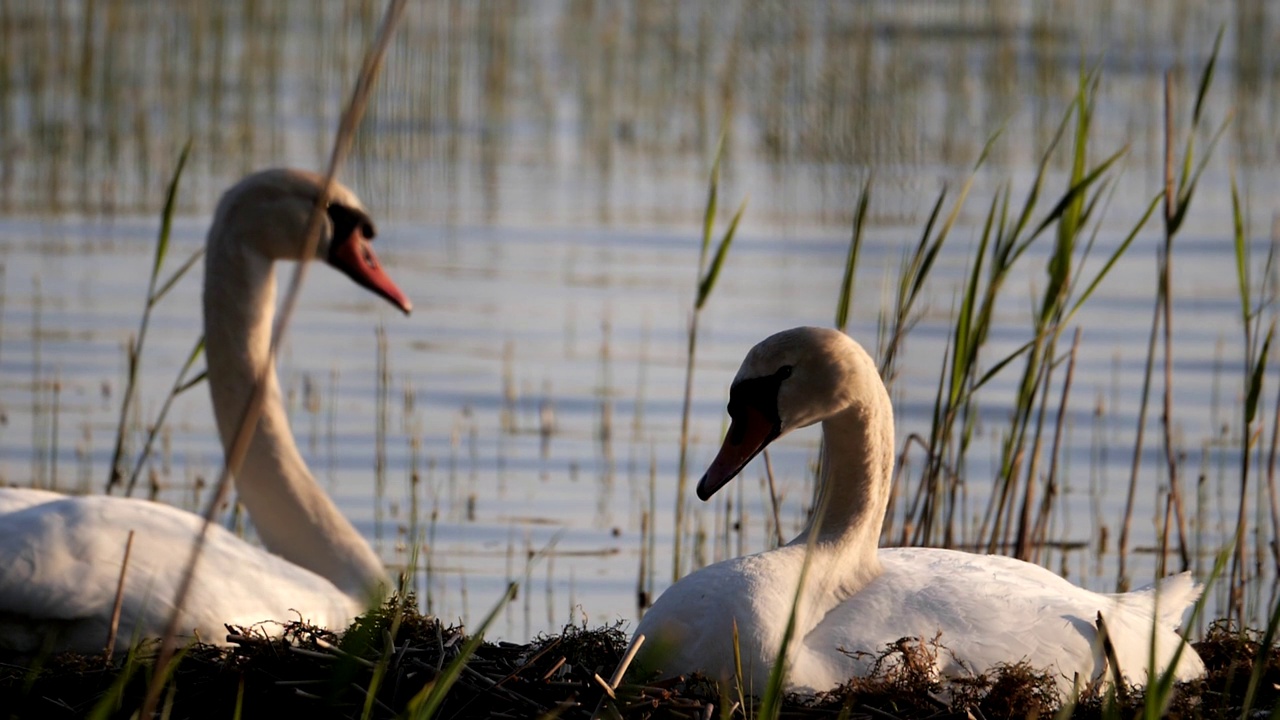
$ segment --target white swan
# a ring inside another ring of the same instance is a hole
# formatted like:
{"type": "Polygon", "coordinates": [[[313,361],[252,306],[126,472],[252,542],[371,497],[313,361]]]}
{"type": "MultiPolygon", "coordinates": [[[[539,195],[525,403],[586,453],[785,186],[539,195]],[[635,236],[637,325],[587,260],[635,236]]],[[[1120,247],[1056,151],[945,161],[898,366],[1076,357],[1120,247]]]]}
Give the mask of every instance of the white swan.
{"type": "MultiPolygon", "coordinates": [[[[1183,647],[1175,677],[1188,680],[1204,673],[1204,663],[1173,629],[1200,591],[1187,573],[1162,580],[1159,586],[1115,596],[1088,591],[1039,566],[1010,558],[928,548],[877,549],[894,462],[894,427],[890,400],[869,354],[842,332],[817,328],[796,328],[770,337],[751,349],[732,384],[728,409],[732,421],[722,447],[697,488],[705,501],[773,440],[793,429],[822,422],[824,451],[813,522],[818,524],[788,657],[787,688],[802,692],[824,691],[871,670],[872,660],[898,639],[909,636],[941,643],[935,667],[944,675],[963,675],[1022,660],[1052,673],[1065,696],[1078,676],[1081,685],[1110,679],[1094,621],[1101,612],[1126,682],[1144,683],[1153,633],[1157,669],[1165,671],[1178,647],[1183,647]]],[[[726,682],[734,679],[733,626],[736,621],[746,692],[760,694],[779,652],[803,566],[808,529],[779,549],[714,564],[696,571],[671,586],[645,615],[635,631],[647,637],[637,661],[639,670],[669,674],[699,671],[726,682]]]]}
{"type": "MultiPolygon", "coordinates": [[[[99,653],[105,647],[128,532],[136,532],[126,572],[116,650],[125,648],[138,639],[161,636],[167,626],[175,591],[203,519],[194,514],[150,501],[104,496],[71,497],[41,490],[0,488],[0,649],[20,653],[68,650],[99,653]]],[[[314,480],[296,447],[281,400],[273,367],[263,412],[235,486],[267,551],[245,542],[219,526],[212,528],[179,623],[180,633],[210,642],[225,642],[224,623],[247,624],[303,618],[323,626],[341,628],[383,591],[388,579],[378,556],[314,480]]],[[[207,241],[204,310],[209,387],[224,448],[231,443],[259,372],[267,364],[275,301],[274,261],[300,259],[307,221],[323,185],[320,176],[296,170],[269,170],[250,175],[226,192],[218,205],[207,241]]],[[[412,304],[382,270],[369,245],[375,229],[359,199],[348,188],[334,184],[317,255],[408,314],[412,304]]]]}

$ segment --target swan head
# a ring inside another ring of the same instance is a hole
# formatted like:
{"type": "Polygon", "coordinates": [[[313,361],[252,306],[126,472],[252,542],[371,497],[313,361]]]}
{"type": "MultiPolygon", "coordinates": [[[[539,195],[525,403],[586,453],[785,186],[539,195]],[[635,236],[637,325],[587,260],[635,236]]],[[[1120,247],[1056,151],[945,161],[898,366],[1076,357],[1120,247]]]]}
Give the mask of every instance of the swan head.
{"type": "MultiPolygon", "coordinates": [[[[324,187],[324,176],[308,171],[278,168],[260,171],[247,176],[227,191],[219,203],[210,233],[210,251],[216,238],[233,238],[246,251],[259,253],[270,260],[303,260],[310,216],[324,187]]],[[[358,284],[380,296],[408,315],[413,304],[384,271],[371,245],[377,229],[363,204],[353,191],[334,180],[324,204],[325,212],[315,256],[344,273],[358,284]]]]}
{"type": "Polygon", "coordinates": [[[696,488],[698,496],[705,501],[734,477],[769,444],[792,430],[814,424],[856,406],[874,403],[888,410],[889,400],[873,360],[857,342],[837,330],[813,327],[798,327],[775,334],[751,348],[731,385],[728,408],[731,424],[719,452],[696,488]]]}

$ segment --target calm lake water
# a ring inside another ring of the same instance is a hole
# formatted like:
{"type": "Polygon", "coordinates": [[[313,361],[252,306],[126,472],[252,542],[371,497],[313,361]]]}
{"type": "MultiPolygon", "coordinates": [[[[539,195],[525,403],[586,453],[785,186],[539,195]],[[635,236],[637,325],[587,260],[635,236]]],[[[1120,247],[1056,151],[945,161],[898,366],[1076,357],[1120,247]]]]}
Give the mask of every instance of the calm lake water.
{"type": "MultiPolygon", "coordinates": [[[[898,271],[943,187],[950,207],[990,137],[998,132],[935,268],[892,384],[900,446],[927,432],[955,308],[992,200],[1007,188],[1018,207],[1085,71],[1099,71],[1090,162],[1129,148],[1111,173],[1086,278],[1116,249],[1163,185],[1163,76],[1171,72],[1178,138],[1188,131],[1197,84],[1220,28],[1224,39],[1195,146],[1197,162],[1225,121],[1173,253],[1172,437],[1198,576],[1235,531],[1241,483],[1245,340],[1232,238],[1231,181],[1238,183],[1253,250],[1250,267],[1264,334],[1275,316],[1270,265],[1277,181],[1277,9],[1267,3],[959,2],[774,3],[744,2],[437,2],[414,4],[399,32],[343,180],[359,192],[380,222],[379,254],[417,309],[404,319],[321,266],[310,272],[279,369],[301,447],[316,474],[395,569],[411,564],[420,603],[445,618],[478,622],[512,579],[523,583],[494,634],[517,642],[571,623],[635,622],[638,586],[656,595],[671,582],[680,415],[707,176],[722,125],[727,130],[720,227],[746,197],[740,232],[702,318],[693,388],[690,483],[719,447],[729,382],[747,348],[774,331],[801,324],[832,324],[859,188],[872,177],[872,202],[852,306],[849,332],[877,355],[880,320],[892,310],[898,271]],[[378,328],[385,330],[385,374],[380,369],[378,328]]],[[[164,188],[183,143],[192,139],[192,160],[181,186],[171,266],[198,250],[217,194],[247,170],[276,164],[323,168],[337,118],[381,9],[373,3],[166,4],[27,1],[0,9],[0,473],[6,483],[103,492],[124,385],[126,342],[137,330],[164,188]]],[[[1082,329],[1060,446],[1061,483],[1041,561],[1091,589],[1113,590],[1157,284],[1158,222],[1151,221],[1066,331],[1060,353],[1082,329]]],[[[773,529],[763,469],[755,464],[712,504],[690,497],[684,568],[771,546],[773,529]]],[[[221,462],[205,388],[177,400],[142,480],[167,501],[193,507],[221,462]]],[[[158,305],[144,352],[140,412],[129,435],[135,450],[199,333],[199,271],[158,305]]],[[[963,480],[960,541],[971,543],[989,498],[1022,364],[1015,361],[986,386],[963,480]]],[[[1267,474],[1277,386],[1269,363],[1247,496],[1251,618],[1273,607],[1275,530],[1267,474]]],[[[1127,568],[1134,585],[1151,581],[1170,487],[1160,420],[1161,374],[1152,385],[1127,568]]],[[[1052,240],[1047,232],[1008,278],[984,367],[1027,342],[1052,240]]],[[[782,440],[772,452],[786,536],[802,524],[818,440],[814,429],[782,440]]],[[[1053,156],[1037,219],[1065,189],[1067,155],[1053,156]]],[[[914,489],[923,456],[915,445],[902,490],[914,489]]],[[[1214,588],[1210,616],[1225,613],[1225,587],[1214,588]]]]}

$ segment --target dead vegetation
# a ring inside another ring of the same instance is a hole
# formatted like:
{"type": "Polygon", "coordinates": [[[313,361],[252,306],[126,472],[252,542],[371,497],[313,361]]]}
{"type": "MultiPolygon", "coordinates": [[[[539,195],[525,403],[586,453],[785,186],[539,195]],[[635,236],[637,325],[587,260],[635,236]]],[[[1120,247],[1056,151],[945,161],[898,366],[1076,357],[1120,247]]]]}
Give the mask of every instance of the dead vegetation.
{"type": "MultiPolygon", "coordinates": [[[[411,716],[434,685],[448,683],[450,664],[465,652],[465,632],[392,601],[356,621],[342,637],[299,623],[288,624],[281,638],[268,639],[260,629],[235,628],[231,648],[196,645],[184,652],[162,697],[161,712],[172,718],[231,718],[238,717],[385,718],[411,716]]],[[[567,626],[561,635],[541,637],[528,644],[480,643],[433,712],[439,718],[591,718],[605,691],[595,676],[608,677],[624,655],[628,636],[619,625],[596,629],[567,626]]],[[[936,640],[923,642],[905,637],[877,657],[874,673],[816,697],[789,697],[783,705],[782,718],[968,718],[1053,717],[1060,709],[1052,677],[1023,665],[1009,665],[972,678],[941,679],[933,671],[933,658],[943,649],[936,640]]],[[[149,660],[61,655],[38,662],[0,664],[0,706],[8,718],[132,717],[145,697],[149,660]]],[[[1170,717],[1238,718],[1246,706],[1269,713],[1280,698],[1280,651],[1263,647],[1261,633],[1218,622],[1195,647],[1210,670],[1203,680],[1177,686],[1165,711],[1170,717]],[[1255,667],[1260,668],[1252,699],[1247,698],[1255,667]]],[[[758,705],[743,709],[731,689],[697,676],[620,686],[611,704],[625,719],[722,717],[726,707],[734,718],[758,717],[758,705]]],[[[1069,715],[1078,718],[1131,717],[1143,710],[1145,695],[1135,687],[1118,700],[1115,693],[1086,692],[1069,715]]]]}

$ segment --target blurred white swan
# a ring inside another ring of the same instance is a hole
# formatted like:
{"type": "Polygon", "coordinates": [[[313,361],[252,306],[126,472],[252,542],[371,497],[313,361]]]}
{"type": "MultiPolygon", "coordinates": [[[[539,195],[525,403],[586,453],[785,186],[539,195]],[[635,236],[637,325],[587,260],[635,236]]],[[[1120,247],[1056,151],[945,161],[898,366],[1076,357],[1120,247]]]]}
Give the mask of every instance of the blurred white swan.
{"type": "MultiPolygon", "coordinates": [[[[128,532],[136,532],[127,568],[116,649],[124,649],[138,639],[161,636],[168,622],[174,596],[203,518],[188,512],[147,500],[102,496],[71,497],[37,489],[0,489],[0,649],[21,653],[70,650],[99,653],[105,647],[128,532]]],[[[304,618],[319,625],[340,629],[386,590],[387,576],[378,556],[315,481],[297,449],[282,405],[276,374],[271,367],[264,410],[235,485],[267,551],[246,542],[220,527],[212,527],[178,626],[181,635],[225,643],[225,623],[243,624],[304,618]]],[[[308,217],[322,188],[322,178],[309,172],[276,169],[249,175],[225,193],[218,206],[207,239],[204,309],[208,381],[223,447],[230,445],[257,378],[267,362],[275,305],[275,260],[300,260],[308,217]]],[[[383,271],[369,244],[375,229],[356,194],[335,182],[316,255],[408,314],[412,304],[383,271]]]]}
{"type": "Polygon", "coordinates": [[[1010,558],[928,548],[877,549],[894,463],[894,425],[890,400],[870,355],[842,332],[816,328],[797,328],[771,336],[751,349],[732,384],[728,409],[732,421],[722,447],[697,488],[704,501],[737,474],[766,445],[789,430],[822,422],[824,447],[814,516],[809,527],[784,547],[711,565],[685,577],[664,592],[635,630],[648,638],[637,660],[638,669],[672,674],[701,671],[724,682],[734,679],[733,625],[736,621],[746,692],[760,694],[779,652],[804,563],[810,528],[817,526],[787,662],[787,688],[803,692],[824,691],[871,670],[873,659],[899,638],[939,639],[936,669],[944,675],[963,675],[1021,661],[1054,674],[1062,693],[1069,693],[1077,676],[1081,686],[1110,680],[1095,622],[1101,612],[1126,682],[1145,683],[1153,636],[1155,669],[1165,672],[1181,647],[1175,673],[1181,681],[1204,674],[1203,661],[1174,629],[1201,591],[1187,573],[1166,578],[1156,586],[1124,594],[1101,594],[1080,588],[1043,567],[1010,558]]]}

